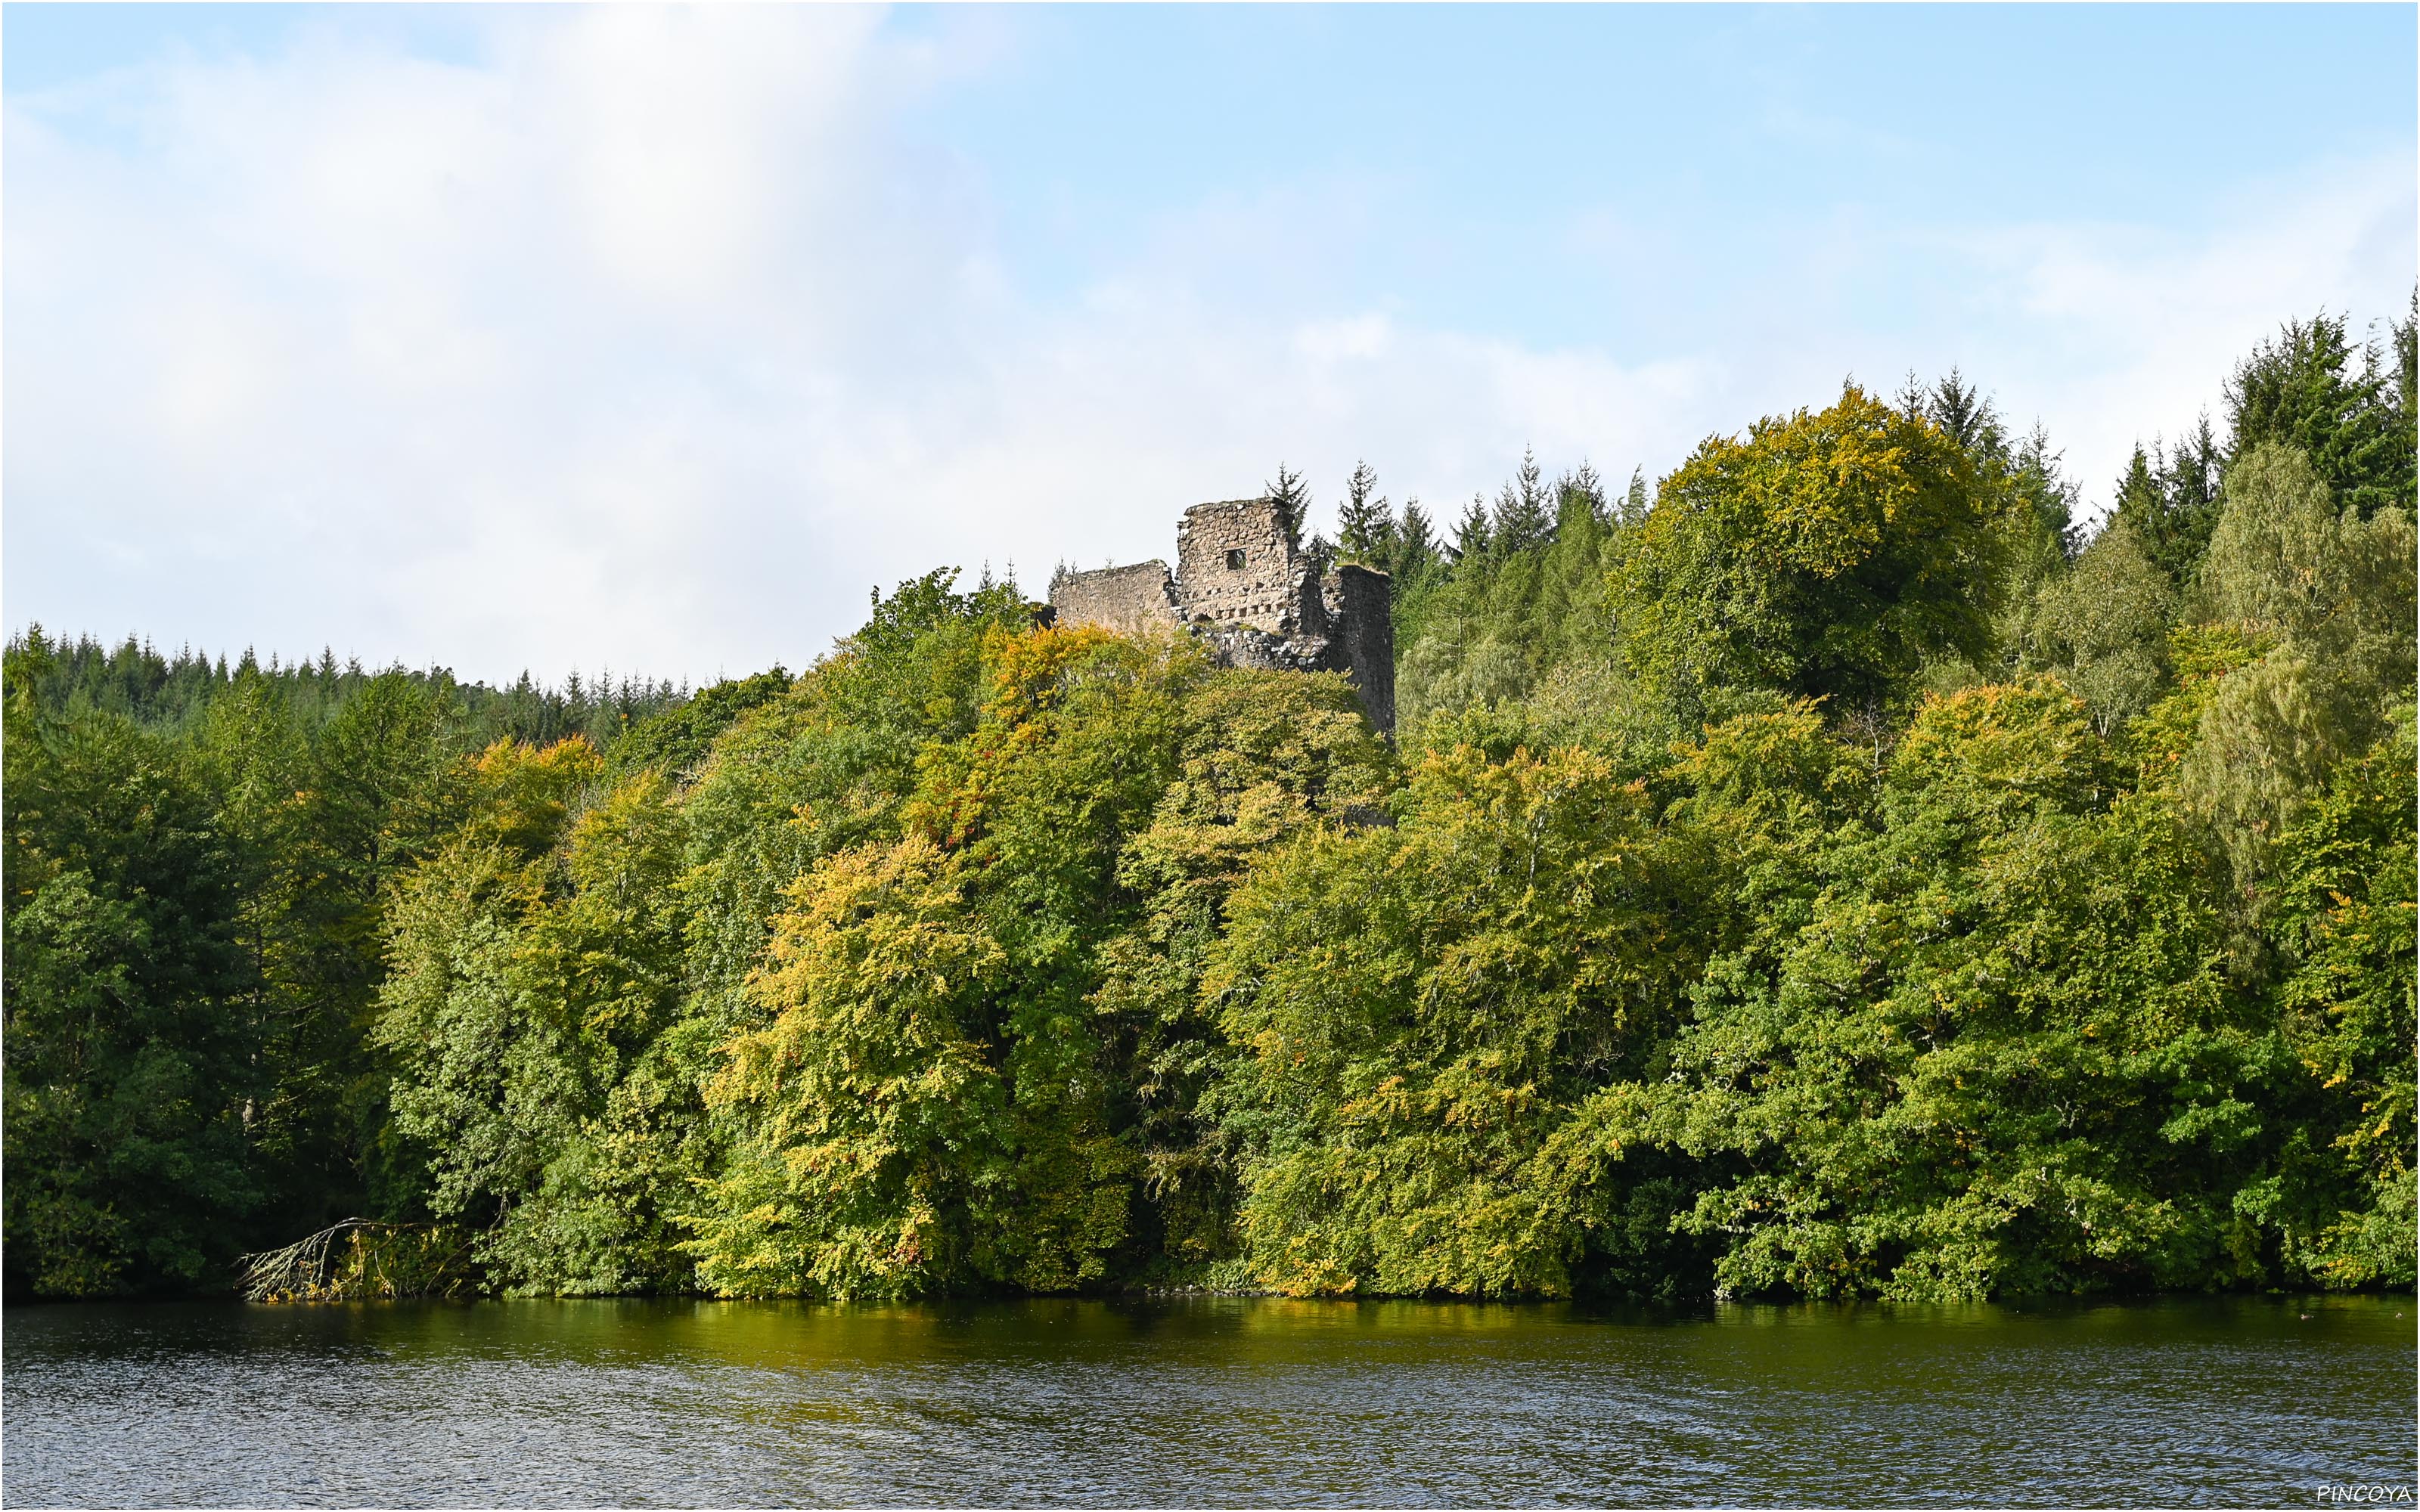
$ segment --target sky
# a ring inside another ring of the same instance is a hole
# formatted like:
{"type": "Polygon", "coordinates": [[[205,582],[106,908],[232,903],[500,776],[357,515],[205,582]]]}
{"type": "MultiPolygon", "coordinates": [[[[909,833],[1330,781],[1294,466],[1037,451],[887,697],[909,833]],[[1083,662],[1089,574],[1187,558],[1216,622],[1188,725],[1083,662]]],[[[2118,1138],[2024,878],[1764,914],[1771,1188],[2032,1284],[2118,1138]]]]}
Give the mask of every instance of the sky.
{"type": "Polygon", "coordinates": [[[2020,431],[2040,424],[2090,506],[2102,505],[2132,448],[2216,417],[2230,366],[2281,321],[2328,309],[2362,327],[2404,314],[2420,275],[2420,9],[2409,5],[724,8],[9,4],[0,15],[0,617],[62,633],[451,668],[467,679],[631,673],[692,682],[810,662],[862,620],[870,593],[940,565],[1009,571],[1038,596],[1052,566],[1168,558],[1186,504],[1259,492],[1283,460],[1306,473],[1327,519],[1356,460],[1445,520],[1521,461],[1659,479],[1710,434],[1956,365],[2020,431]]]}

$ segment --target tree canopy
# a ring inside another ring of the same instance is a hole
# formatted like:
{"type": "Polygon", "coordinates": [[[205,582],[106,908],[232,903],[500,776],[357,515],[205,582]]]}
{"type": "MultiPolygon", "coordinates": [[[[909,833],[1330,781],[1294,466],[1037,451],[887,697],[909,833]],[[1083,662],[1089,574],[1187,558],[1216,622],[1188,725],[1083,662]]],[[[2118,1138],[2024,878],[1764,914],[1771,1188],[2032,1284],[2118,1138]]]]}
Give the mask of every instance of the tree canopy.
{"type": "MultiPolygon", "coordinates": [[[[1013,584],[936,571],[873,596],[864,625],[809,665],[715,685],[477,688],[444,674],[13,640],[6,663],[5,1266],[12,1296],[213,1290],[237,1285],[241,1258],[357,1218],[320,1295],[420,1291],[884,1298],[1196,1285],[1310,1294],[1946,1299],[2183,1288],[2414,1284],[2414,546],[2411,417],[2410,325],[2394,327],[2399,371],[2325,317],[2285,327],[2226,382],[2226,430],[2147,445],[2095,523],[2040,429],[2018,437],[1963,374],[1772,417],[1705,442],[1656,485],[1522,458],[1443,540],[1415,501],[1392,505],[1366,462],[1344,480],[1335,552],[1392,573],[1402,728],[1373,732],[1343,677],[1228,668],[1196,637],[1054,626],[1013,584]]],[[[1306,529],[1313,486],[1284,466],[1273,486],[1306,529]]]]}

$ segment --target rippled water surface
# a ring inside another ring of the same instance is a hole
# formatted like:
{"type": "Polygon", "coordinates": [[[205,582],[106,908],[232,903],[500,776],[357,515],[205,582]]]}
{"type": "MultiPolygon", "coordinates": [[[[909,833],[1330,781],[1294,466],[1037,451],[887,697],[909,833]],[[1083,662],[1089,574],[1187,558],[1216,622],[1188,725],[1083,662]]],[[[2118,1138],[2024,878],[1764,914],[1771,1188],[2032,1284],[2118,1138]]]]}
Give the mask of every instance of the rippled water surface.
{"type": "Polygon", "coordinates": [[[1143,1303],[1034,1302],[892,1309],[709,1303],[533,1302],[271,1308],[200,1304],[9,1307],[0,1319],[0,1492],[9,1504],[2313,1504],[2319,1485],[2414,1480],[2414,1321],[2410,1299],[2241,1300],[2022,1309],[1755,1308],[1648,1316],[1560,1307],[1219,1300],[1143,1303]]]}

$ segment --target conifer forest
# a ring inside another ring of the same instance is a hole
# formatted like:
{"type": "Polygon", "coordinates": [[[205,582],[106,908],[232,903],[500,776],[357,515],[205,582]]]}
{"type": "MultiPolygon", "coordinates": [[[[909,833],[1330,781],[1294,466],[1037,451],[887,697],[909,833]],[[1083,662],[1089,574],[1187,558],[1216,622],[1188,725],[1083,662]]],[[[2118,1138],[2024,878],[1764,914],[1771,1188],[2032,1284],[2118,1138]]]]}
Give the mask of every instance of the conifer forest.
{"type": "Polygon", "coordinates": [[[2414,1281],[2414,320],[2329,315],[2290,320],[2211,381],[2208,412],[2137,416],[2147,440],[2089,511],[2051,435],[2021,432],[1966,375],[1839,391],[1705,440],[1665,476],[1526,455],[1495,498],[1394,503],[1379,471],[1268,486],[1337,526],[1309,549],[1391,574],[1400,727],[1374,732],[1342,675],[1222,669],[1194,638],[1049,625],[1017,583],[940,568],[876,597],[861,627],[812,664],[692,689],[637,679],[490,687],[427,671],[115,646],[22,626],[5,664],[5,1270],[9,1296],[710,1295],[845,1300],[1200,1288],[1302,1295],[1961,1300],[2056,1293],[2411,1287],[2414,1281]]]}

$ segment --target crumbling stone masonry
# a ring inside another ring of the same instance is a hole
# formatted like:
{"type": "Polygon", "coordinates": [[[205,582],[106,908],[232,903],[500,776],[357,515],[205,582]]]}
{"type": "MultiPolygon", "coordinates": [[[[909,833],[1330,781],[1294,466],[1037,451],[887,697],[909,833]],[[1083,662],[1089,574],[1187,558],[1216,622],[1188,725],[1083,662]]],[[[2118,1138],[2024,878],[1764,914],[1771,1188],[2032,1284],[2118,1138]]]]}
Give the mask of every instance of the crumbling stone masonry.
{"type": "Polygon", "coordinates": [[[1063,571],[1051,582],[1050,601],[1057,624],[1094,624],[1125,633],[1185,629],[1208,640],[1228,666],[1347,672],[1373,726],[1391,733],[1395,711],[1389,578],[1386,574],[1350,563],[1322,577],[1316,562],[1297,548],[1295,523],[1269,498],[1199,503],[1187,511],[1178,526],[1178,566],[1172,575],[1162,561],[1081,573],[1063,571]]]}
{"type": "Polygon", "coordinates": [[[1157,560],[1139,564],[1054,578],[1050,596],[1057,623],[1099,625],[1125,634],[1174,627],[1179,621],[1171,577],[1165,563],[1157,560]]]}

